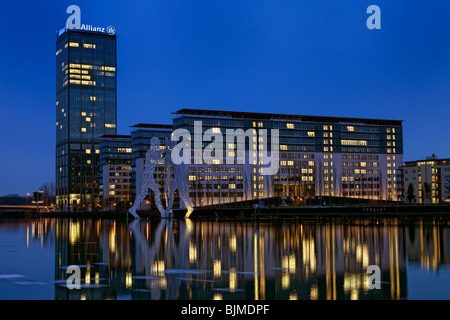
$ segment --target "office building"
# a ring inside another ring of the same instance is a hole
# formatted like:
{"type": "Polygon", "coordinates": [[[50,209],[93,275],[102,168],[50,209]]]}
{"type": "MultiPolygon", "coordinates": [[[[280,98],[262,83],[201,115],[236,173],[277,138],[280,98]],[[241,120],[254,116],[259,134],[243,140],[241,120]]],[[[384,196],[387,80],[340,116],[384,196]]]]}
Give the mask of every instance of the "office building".
{"type": "Polygon", "coordinates": [[[102,207],[107,210],[111,210],[117,206],[121,207],[125,207],[133,200],[130,198],[131,166],[131,135],[105,135],[100,138],[100,186],[100,192],[102,207]]]}
{"type": "Polygon", "coordinates": [[[202,125],[202,132],[209,131],[225,134],[227,129],[267,129],[269,142],[266,147],[270,152],[270,133],[272,129],[279,129],[279,171],[273,175],[265,175],[261,174],[264,167],[259,159],[261,151],[261,136],[253,137],[253,141],[245,141],[245,159],[252,151],[257,160],[240,164],[236,161],[232,164],[225,160],[226,156],[238,157],[240,152],[236,143],[229,145],[224,139],[223,160],[211,165],[195,161],[203,155],[208,142],[201,142],[201,149],[195,147],[195,137],[192,141],[192,161],[187,167],[189,188],[191,201],[194,206],[286,196],[292,199],[301,199],[319,196],[331,196],[379,200],[397,201],[397,171],[403,162],[402,120],[390,120],[310,116],[209,110],[184,109],[174,112],[173,129],[186,129],[193,134],[195,121],[200,121],[202,125]]]}
{"type": "Polygon", "coordinates": [[[100,204],[99,181],[99,137],[106,135],[115,135],[117,131],[116,74],[116,37],[109,27],[109,33],[64,28],[59,32],[56,42],[56,201],[60,211],[79,210],[91,210],[97,208],[100,204]]]}
{"type": "Polygon", "coordinates": [[[450,159],[439,159],[434,155],[423,160],[411,161],[406,161],[403,167],[399,168],[402,174],[403,184],[403,193],[402,197],[404,202],[411,203],[437,203],[450,202],[450,159]],[[410,185],[412,184],[414,197],[409,198],[408,195],[409,194],[408,190],[410,185]]]}

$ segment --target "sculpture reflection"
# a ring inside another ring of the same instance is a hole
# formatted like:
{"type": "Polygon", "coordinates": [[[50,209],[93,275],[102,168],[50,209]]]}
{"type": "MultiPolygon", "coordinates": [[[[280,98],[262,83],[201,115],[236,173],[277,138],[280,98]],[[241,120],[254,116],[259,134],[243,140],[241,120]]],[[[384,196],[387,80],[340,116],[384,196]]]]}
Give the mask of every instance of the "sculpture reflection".
{"type": "Polygon", "coordinates": [[[397,219],[384,220],[382,225],[374,225],[370,221],[362,220],[347,224],[331,221],[325,224],[307,223],[291,223],[269,224],[264,223],[214,222],[183,220],[166,220],[154,221],[143,219],[135,220],[128,226],[125,221],[68,219],[55,221],[56,237],[56,280],[66,279],[64,266],[74,264],[82,266],[82,278],[85,285],[89,282],[89,286],[77,291],[70,291],[59,283],[55,286],[56,299],[80,299],[82,294],[88,299],[320,299],[407,299],[407,262],[426,269],[442,268],[450,262],[450,234],[448,225],[433,224],[429,221],[400,225],[397,219]],[[381,272],[381,290],[369,290],[367,284],[367,266],[377,264],[381,272]]]}

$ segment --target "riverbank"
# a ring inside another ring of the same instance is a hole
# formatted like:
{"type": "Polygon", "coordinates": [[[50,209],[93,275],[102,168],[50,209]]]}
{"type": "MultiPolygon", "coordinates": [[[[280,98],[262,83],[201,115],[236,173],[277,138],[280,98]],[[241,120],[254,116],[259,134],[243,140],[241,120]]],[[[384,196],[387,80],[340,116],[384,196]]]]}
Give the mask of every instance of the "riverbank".
{"type": "MultiPolygon", "coordinates": [[[[261,207],[257,208],[241,207],[220,207],[196,208],[190,217],[192,219],[267,219],[288,219],[309,218],[320,219],[326,217],[341,217],[345,218],[360,217],[442,217],[446,219],[450,218],[450,205],[381,205],[376,206],[311,206],[303,207],[293,206],[261,207]]],[[[47,212],[39,213],[13,212],[0,212],[0,217],[60,217],[83,218],[132,218],[125,209],[113,211],[75,212],[47,212]]],[[[160,218],[159,211],[143,211],[138,213],[143,218],[160,218]]],[[[174,210],[173,218],[183,218],[185,214],[186,210],[174,210]]]]}

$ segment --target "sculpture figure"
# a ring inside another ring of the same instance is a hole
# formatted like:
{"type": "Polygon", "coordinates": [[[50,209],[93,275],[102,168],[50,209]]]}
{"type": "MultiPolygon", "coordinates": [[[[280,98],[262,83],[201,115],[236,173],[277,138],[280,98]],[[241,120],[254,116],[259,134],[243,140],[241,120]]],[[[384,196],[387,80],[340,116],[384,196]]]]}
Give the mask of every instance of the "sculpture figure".
{"type": "Polygon", "coordinates": [[[139,218],[136,212],[137,209],[147,195],[149,187],[154,192],[155,196],[155,203],[163,218],[169,218],[172,211],[175,190],[178,188],[179,194],[187,209],[186,218],[190,216],[193,211],[193,208],[190,203],[185,183],[184,166],[183,164],[177,165],[173,163],[171,155],[175,142],[166,143],[166,149],[164,150],[160,148],[160,143],[158,137],[153,137],[151,140],[151,145],[146,155],[145,171],[144,169],[141,189],[134,202],[133,206],[129,210],[130,214],[132,214],[134,218],[139,218]],[[166,172],[167,176],[165,182],[166,209],[165,210],[161,202],[161,195],[159,187],[154,178],[154,176],[156,165],[169,164],[169,170],[166,172]],[[174,177],[172,182],[171,180],[169,184],[170,167],[171,165],[174,177]],[[165,153],[164,157],[161,157],[163,153],[165,153]]]}
{"type": "Polygon", "coordinates": [[[156,167],[162,160],[161,155],[163,154],[164,150],[160,148],[160,140],[156,137],[151,138],[151,145],[147,152],[146,157],[145,169],[144,170],[141,188],[139,194],[137,195],[132,207],[129,209],[129,213],[133,215],[134,218],[140,218],[136,212],[141,203],[147,195],[149,187],[154,193],[155,195],[155,203],[158,209],[161,213],[165,211],[161,203],[159,187],[154,178],[154,175],[156,167]]]}
{"type": "Polygon", "coordinates": [[[169,217],[172,210],[174,195],[175,190],[178,188],[179,195],[186,207],[187,211],[185,218],[189,218],[194,209],[193,208],[190,203],[185,183],[184,166],[181,164],[177,165],[173,163],[171,153],[175,144],[172,140],[168,145],[170,152],[166,152],[166,154],[164,158],[165,162],[171,165],[173,169],[173,173],[174,177],[173,181],[170,183],[168,193],[169,197],[169,202],[166,209],[166,217],[169,217]]]}

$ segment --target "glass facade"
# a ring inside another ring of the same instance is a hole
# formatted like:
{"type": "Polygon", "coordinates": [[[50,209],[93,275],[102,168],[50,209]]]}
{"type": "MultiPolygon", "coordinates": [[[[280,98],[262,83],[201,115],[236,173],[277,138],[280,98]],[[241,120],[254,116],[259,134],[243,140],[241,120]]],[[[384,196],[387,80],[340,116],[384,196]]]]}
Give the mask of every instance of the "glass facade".
{"type": "Polygon", "coordinates": [[[116,36],[97,32],[90,32],[75,30],[67,30],[59,36],[56,42],[56,186],[57,204],[62,211],[79,209],[87,210],[95,208],[99,203],[99,137],[106,135],[113,135],[117,134],[116,71],[116,36]]]}
{"type": "Polygon", "coordinates": [[[129,203],[130,198],[130,194],[129,190],[131,174],[131,136],[127,135],[106,135],[101,138],[100,145],[100,194],[102,201],[102,206],[105,210],[123,202],[129,203]]]}

